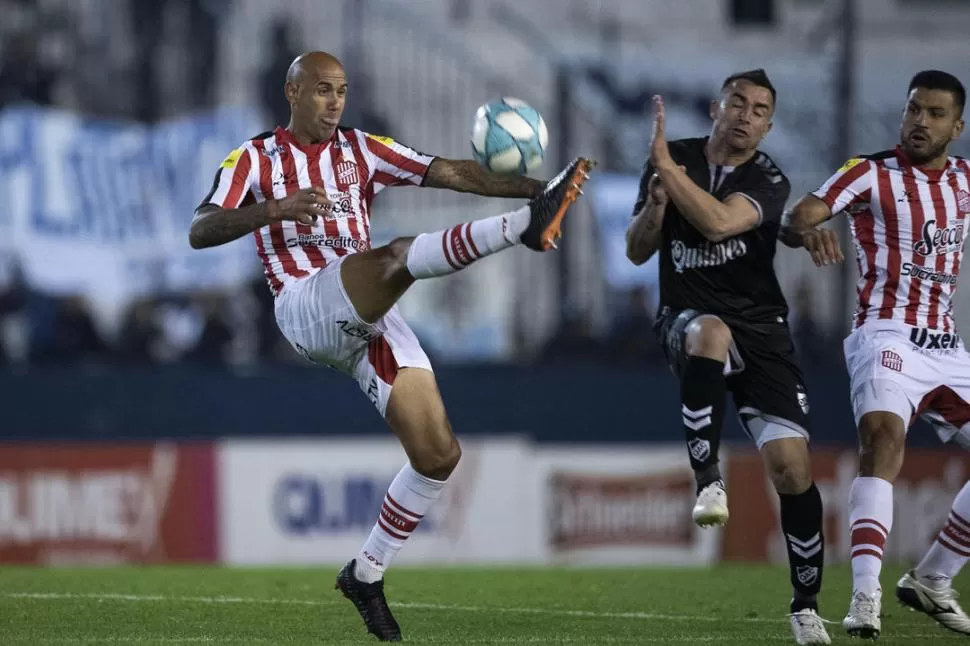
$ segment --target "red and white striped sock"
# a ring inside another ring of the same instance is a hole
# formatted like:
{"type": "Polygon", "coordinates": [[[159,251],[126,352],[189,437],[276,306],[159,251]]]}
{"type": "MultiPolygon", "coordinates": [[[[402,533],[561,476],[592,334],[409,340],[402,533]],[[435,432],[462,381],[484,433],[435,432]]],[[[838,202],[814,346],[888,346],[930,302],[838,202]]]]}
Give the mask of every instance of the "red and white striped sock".
{"type": "Polygon", "coordinates": [[[856,477],[852,484],[849,499],[849,515],[851,538],[851,562],[853,578],[853,590],[872,595],[882,590],[879,580],[885,544],[892,526],[893,516],[893,486],[888,481],[873,477],[856,477]]]}
{"type": "Polygon", "coordinates": [[[407,264],[409,272],[416,280],[455,273],[483,257],[515,245],[529,224],[530,212],[527,206],[516,211],[463,224],[439,232],[418,235],[413,241],[408,251],[407,264]]]}
{"type": "Polygon", "coordinates": [[[424,516],[438,498],[446,482],[428,478],[417,473],[410,464],[406,464],[393,480],[384,499],[377,521],[356,559],[355,576],[360,581],[371,583],[381,579],[385,570],[424,516]]]}
{"type": "Polygon", "coordinates": [[[924,584],[937,588],[949,587],[953,578],[958,574],[970,557],[970,482],[968,482],[957,495],[953,503],[947,522],[915,571],[916,575],[924,584]]]}

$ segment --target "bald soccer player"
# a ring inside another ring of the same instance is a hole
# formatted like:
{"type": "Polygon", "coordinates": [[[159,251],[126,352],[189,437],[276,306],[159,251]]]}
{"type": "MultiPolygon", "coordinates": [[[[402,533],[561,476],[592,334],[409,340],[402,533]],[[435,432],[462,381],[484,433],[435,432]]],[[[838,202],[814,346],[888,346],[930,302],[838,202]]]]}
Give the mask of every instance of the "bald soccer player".
{"type": "MultiPolygon", "coordinates": [[[[520,244],[539,252],[554,248],[566,210],[577,198],[592,163],[579,157],[547,184],[524,176],[490,174],[473,161],[428,156],[389,138],[339,126],[349,86],[341,61],[326,52],[303,53],[290,65],[283,90],[292,109],[289,125],[251,138],[229,154],[219,167],[211,191],[196,210],[188,239],[195,249],[218,246],[252,233],[275,303],[276,318],[283,335],[307,360],[336,369],[354,378],[400,440],[408,460],[391,483],[373,529],[360,550],[338,574],[336,585],[358,610],[369,632],[384,641],[401,641],[401,631],[386,602],[383,585],[385,569],[437,499],[462,454],[448,420],[428,358],[397,308],[397,302],[414,281],[458,272],[480,258],[520,244]],[[421,186],[531,201],[513,211],[415,237],[398,238],[383,247],[371,248],[370,218],[373,196],[388,186],[421,186]]],[[[324,392],[307,395],[318,402],[324,392]]]]}

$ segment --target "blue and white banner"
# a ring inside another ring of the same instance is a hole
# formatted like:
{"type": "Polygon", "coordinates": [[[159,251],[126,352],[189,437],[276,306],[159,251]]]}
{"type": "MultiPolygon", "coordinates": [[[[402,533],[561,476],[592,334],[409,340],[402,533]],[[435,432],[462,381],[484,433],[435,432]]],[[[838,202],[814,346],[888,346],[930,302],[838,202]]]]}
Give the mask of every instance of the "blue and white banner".
{"type": "Polygon", "coordinates": [[[585,189],[598,224],[604,277],[608,287],[617,290],[627,290],[640,285],[651,288],[651,293],[658,295],[658,255],[656,254],[643,266],[635,266],[626,256],[626,232],[632,220],[632,212],[639,190],[639,177],[611,172],[593,175],[585,189]]]}
{"type": "Polygon", "coordinates": [[[249,237],[216,249],[195,252],[189,247],[187,234],[195,207],[207,193],[221,158],[260,129],[255,114],[244,110],[221,110],[154,125],[95,119],[58,111],[33,109],[14,109],[0,113],[0,254],[17,259],[30,286],[49,293],[98,295],[123,300],[146,294],[187,288],[232,287],[259,274],[253,241],[249,237]]]}

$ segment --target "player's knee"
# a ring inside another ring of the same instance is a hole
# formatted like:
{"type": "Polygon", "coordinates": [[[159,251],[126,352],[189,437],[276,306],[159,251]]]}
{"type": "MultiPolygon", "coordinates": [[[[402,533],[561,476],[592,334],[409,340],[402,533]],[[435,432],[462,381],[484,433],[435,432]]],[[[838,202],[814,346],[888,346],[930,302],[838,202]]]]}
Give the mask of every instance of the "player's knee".
{"type": "Polygon", "coordinates": [[[434,434],[435,440],[429,442],[412,456],[411,463],[415,471],[424,476],[435,480],[446,481],[459,463],[462,453],[459,441],[452,435],[450,427],[434,434]]]}
{"type": "Polygon", "coordinates": [[[859,424],[860,448],[860,469],[863,476],[877,476],[892,479],[901,465],[905,443],[905,426],[902,420],[894,414],[883,412],[875,412],[864,415],[859,424]]]}
{"type": "Polygon", "coordinates": [[[393,239],[389,244],[382,248],[382,257],[381,259],[385,274],[385,277],[389,278],[402,273],[407,273],[407,265],[408,251],[414,238],[406,237],[393,239]]]}
{"type": "Polygon", "coordinates": [[[686,333],[685,350],[688,355],[706,357],[723,361],[729,350],[732,340],[731,332],[727,325],[719,318],[712,316],[704,316],[696,319],[687,326],[686,333]]]}
{"type": "Polygon", "coordinates": [[[796,495],[808,489],[812,481],[810,465],[805,461],[793,458],[779,463],[769,465],[769,474],[776,491],[781,494],[796,495]]]}
{"type": "Polygon", "coordinates": [[[779,494],[796,495],[808,489],[812,481],[811,466],[807,443],[803,438],[781,438],[766,443],[762,449],[767,470],[774,487],[779,494]]]}

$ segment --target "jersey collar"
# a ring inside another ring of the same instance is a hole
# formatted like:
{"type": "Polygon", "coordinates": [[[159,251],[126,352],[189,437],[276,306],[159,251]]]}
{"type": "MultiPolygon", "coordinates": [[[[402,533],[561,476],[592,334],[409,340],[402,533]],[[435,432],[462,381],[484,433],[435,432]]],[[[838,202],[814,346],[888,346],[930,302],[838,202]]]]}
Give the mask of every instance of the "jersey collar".
{"type": "Polygon", "coordinates": [[[947,157],[946,165],[941,169],[932,169],[915,166],[899,144],[895,149],[895,154],[901,170],[906,170],[911,172],[915,170],[924,175],[931,181],[938,181],[953,168],[952,160],[947,157]]]}
{"type": "Polygon", "coordinates": [[[308,156],[317,156],[325,149],[337,140],[339,134],[339,130],[335,129],[334,133],[329,140],[316,144],[303,145],[298,141],[288,129],[279,126],[275,129],[274,134],[278,142],[285,142],[295,147],[308,156]]]}

